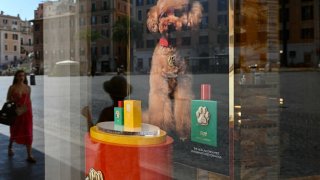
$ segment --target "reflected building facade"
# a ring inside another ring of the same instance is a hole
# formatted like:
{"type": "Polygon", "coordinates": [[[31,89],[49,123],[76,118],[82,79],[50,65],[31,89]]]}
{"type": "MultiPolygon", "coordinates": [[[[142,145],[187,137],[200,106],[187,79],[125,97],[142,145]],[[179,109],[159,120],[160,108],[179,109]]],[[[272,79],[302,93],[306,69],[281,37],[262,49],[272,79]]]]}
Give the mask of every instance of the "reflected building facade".
{"type": "Polygon", "coordinates": [[[77,43],[76,39],[78,38],[78,30],[77,25],[75,20],[76,16],[76,12],[75,10],[76,6],[74,2],[65,0],[66,1],[50,1],[43,3],[43,34],[44,62],[44,66],[51,72],[56,63],[60,61],[64,61],[68,60],[75,61],[79,61],[78,55],[77,43]]]}
{"type": "Polygon", "coordinates": [[[279,25],[278,21],[279,17],[277,9],[279,8],[278,1],[274,0],[267,1],[253,0],[246,0],[244,1],[235,1],[235,5],[236,9],[235,14],[236,18],[235,19],[235,49],[236,53],[235,60],[235,65],[236,69],[240,68],[240,70],[248,72],[251,67],[258,68],[265,68],[268,72],[272,67],[277,68],[279,65],[279,31],[278,33],[279,25]]]}
{"type": "Polygon", "coordinates": [[[320,8],[320,1],[314,0],[291,1],[287,0],[283,0],[278,2],[282,3],[281,4],[280,9],[280,17],[279,19],[281,24],[280,29],[281,51],[282,63],[284,66],[297,67],[317,67],[320,62],[320,8]]]}
{"type": "Polygon", "coordinates": [[[21,48],[21,60],[25,60],[29,59],[28,55],[31,53],[33,53],[33,26],[30,21],[24,20],[26,21],[21,21],[20,26],[21,24],[21,36],[20,40],[21,48]]]}
{"type": "Polygon", "coordinates": [[[43,62],[44,62],[43,53],[43,10],[44,4],[42,3],[40,3],[37,8],[34,12],[34,19],[30,22],[33,22],[34,28],[33,35],[33,39],[34,45],[33,43],[34,53],[34,66],[37,70],[38,74],[39,73],[44,69],[43,62]]]}
{"type": "Polygon", "coordinates": [[[113,39],[113,31],[114,25],[121,17],[125,17],[129,14],[129,10],[131,6],[126,1],[120,0],[113,1],[103,0],[89,0],[91,1],[80,0],[78,3],[79,20],[80,32],[81,35],[80,40],[80,58],[83,62],[87,57],[88,61],[88,74],[101,73],[115,71],[117,67],[121,65],[126,64],[127,59],[126,55],[127,53],[126,44],[117,43],[113,39]]]}
{"type": "Polygon", "coordinates": [[[23,49],[27,48],[29,52],[33,50],[29,48],[28,44],[27,47],[22,44],[21,39],[25,38],[29,40],[32,37],[31,32],[31,24],[30,24],[26,21],[21,20],[19,14],[17,16],[5,15],[3,11],[1,11],[0,18],[0,70],[5,70],[8,68],[13,67],[17,67],[20,63],[25,54],[25,51],[21,51],[22,47],[23,49]]]}
{"type": "Polygon", "coordinates": [[[234,59],[235,67],[234,91],[235,101],[235,131],[236,135],[235,146],[235,179],[280,179],[280,162],[279,158],[280,150],[280,145],[279,126],[280,122],[279,99],[280,94],[279,73],[269,73],[278,69],[280,61],[279,30],[279,5],[278,0],[270,0],[266,1],[258,0],[246,0],[242,1],[235,1],[234,40],[235,55],[234,59]]]}

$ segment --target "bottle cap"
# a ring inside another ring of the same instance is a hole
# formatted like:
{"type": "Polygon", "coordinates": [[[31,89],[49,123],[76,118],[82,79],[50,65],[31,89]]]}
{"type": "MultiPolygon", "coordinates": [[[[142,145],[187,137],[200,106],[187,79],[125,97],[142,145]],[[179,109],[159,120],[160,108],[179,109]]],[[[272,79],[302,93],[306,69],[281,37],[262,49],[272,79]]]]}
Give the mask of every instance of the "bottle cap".
{"type": "Polygon", "coordinates": [[[118,101],[118,107],[123,107],[123,101],[118,101]]]}
{"type": "Polygon", "coordinates": [[[201,84],[201,100],[211,100],[211,85],[209,84],[201,84]]]}

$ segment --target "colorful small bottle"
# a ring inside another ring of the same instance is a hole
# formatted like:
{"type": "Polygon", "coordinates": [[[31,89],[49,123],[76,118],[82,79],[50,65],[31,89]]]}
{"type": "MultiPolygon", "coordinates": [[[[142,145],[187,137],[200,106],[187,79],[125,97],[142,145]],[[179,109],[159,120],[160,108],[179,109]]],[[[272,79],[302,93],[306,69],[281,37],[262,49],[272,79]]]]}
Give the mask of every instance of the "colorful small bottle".
{"type": "Polygon", "coordinates": [[[217,101],[212,101],[211,98],[211,85],[209,84],[202,84],[201,87],[201,100],[192,100],[191,105],[191,141],[199,143],[217,147],[217,101]]]}
{"type": "Polygon", "coordinates": [[[124,124],[124,114],[123,105],[123,101],[118,101],[118,107],[114,107],[114,123],[115,125],[119,125],[123,126],[124,124]]]}

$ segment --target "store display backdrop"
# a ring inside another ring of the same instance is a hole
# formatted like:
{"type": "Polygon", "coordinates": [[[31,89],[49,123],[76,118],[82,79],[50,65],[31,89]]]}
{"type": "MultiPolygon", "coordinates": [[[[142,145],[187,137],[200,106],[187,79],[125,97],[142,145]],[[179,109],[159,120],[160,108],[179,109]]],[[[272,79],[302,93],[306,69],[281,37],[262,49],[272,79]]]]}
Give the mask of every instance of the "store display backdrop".
{"type": "MultiPolygon", "coordinates": [[[[184,59],[184,55],[179,53],[179,46],[172,44],[171,40],[173,32],[178,34],[184,25],[192,29],[196,29],[199,25],[202,19],[203,7],[198,1],[178,0],[174,1],[163,0],[159,0],[156,5],[152,7],[148,13],[147,26],[149,31],[155,33],[160,33],[161,37],[158,44],[155,48],[152,59],[152,66],[150,72],[150,82],[149,105],[144,121],[157,126],[164,130],[175,139],[174,148],[174,161],[189,165],[189,166],[227,175],[229,174],[229,132],[228,95],[225,101],[219,101],[217,96],[217,102],[209,108],[214,110],[210,112],[212,120],[208,123],[208,128],[197,128],[197,124],[193,123],[193,129],[191,119],[197,117],[191,117],[192,112],[191,103],[194,92],[197,92],[200,85],[192,85],[192,75],[187,72],[188,67],[184,59]],[[202,132],[210,136],[206,139],[202,137],[197,140],[191,137],[191,128],[195,132],[202,132]],[[192,88],[198,89],[192,92],[192,88]]],[[[228,84],[224,87],[213,86],[220,89],[224,89],[223,94],[229,94],[228,84]]],[[[224,82],[228,82],[228,74],[221,79],[224,82]]],[[[194,82],[200,82],[200,79],[194,79],[194,82]]],[[[214,83],[212,82],[202,82],[205,83],[214,83]]]]}

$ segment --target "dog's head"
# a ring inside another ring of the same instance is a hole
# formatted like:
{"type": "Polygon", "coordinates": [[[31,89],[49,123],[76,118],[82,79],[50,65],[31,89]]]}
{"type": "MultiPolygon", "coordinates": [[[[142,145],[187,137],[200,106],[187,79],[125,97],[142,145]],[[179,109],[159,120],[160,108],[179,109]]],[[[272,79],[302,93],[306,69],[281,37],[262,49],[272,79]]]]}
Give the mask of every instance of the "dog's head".
{"type": "Polygon", "coordinates": [[[176,30],[181,30],[182,26],[187,26],[193,28],[197,27],[201,21],[202,15],[202,9],[203,11],[202,5],[198,2],[194,2],[191,7],[190,3],[189,5],[189,0],[158,0],[157,4],[150,9],[148,13],[147,26],[150,32],[158,32],[163,33],[168,31],[172,26],[176,30]]]}

